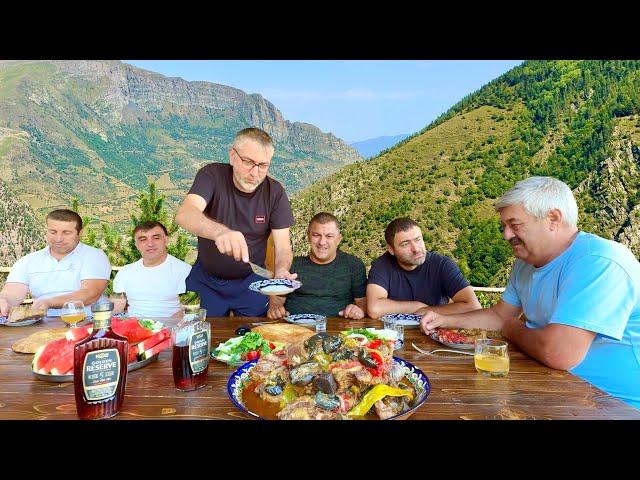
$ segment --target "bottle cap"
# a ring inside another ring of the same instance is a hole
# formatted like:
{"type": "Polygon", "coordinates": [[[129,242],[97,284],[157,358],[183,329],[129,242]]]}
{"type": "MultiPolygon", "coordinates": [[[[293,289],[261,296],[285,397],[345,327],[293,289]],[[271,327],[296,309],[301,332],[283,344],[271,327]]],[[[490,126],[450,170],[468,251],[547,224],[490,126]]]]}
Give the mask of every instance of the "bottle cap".
{"type": "Polygon", "coordinates": [[[111,311],[114,309],[114,305],[112,302],[108,301],[101,301],[94,303],[91,307],[91,311],[95,313],[96,312],[102,312],[111,311]]]}

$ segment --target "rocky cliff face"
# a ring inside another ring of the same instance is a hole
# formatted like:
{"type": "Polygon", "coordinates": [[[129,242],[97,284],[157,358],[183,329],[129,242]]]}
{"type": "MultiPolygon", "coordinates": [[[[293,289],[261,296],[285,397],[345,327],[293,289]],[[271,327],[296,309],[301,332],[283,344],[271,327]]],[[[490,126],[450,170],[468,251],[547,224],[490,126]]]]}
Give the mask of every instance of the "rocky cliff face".
{"type": "Polygon", "coordinates": [[[636,256],[640,258],[640,204],[637,203],[640,192],[640,152],[635,144],[631,140],[620,138],[619,129],[615,129],[611,144],[613,155],[604,159],[600,164],[595,172],[575,190],[578,195],[590,190],[592,196],[602,207],[597,209],[593,215],[596,220],[592,230],[603,237],[615,240],[629,247],[636,256]]]}
{"type": "Polygon", "coordinates": [[[0,266],[11,266],[17,259],[30,252],[44,246],[44,226],[25,202],[18,199],[13,195],[4,181],[0,180],[0,266]]]}

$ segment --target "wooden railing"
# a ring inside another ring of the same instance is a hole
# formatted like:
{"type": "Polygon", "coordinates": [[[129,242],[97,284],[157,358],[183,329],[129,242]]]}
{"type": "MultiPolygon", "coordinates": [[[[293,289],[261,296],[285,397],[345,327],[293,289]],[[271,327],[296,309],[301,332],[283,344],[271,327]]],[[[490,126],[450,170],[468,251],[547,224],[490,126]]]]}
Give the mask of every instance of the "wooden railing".
{"type": "MultiPolygon", "coordinates": [[[[500,293],[506,289],[502,287],[480,287],[472,286],[472,289],[477,292],[494,293],[500,293]]],[[[0,267],[0,273],[9,273],[12,267],[0,267]]],[[[112,266],[112,271],[119,271],[123,266],[112,266]]]]}

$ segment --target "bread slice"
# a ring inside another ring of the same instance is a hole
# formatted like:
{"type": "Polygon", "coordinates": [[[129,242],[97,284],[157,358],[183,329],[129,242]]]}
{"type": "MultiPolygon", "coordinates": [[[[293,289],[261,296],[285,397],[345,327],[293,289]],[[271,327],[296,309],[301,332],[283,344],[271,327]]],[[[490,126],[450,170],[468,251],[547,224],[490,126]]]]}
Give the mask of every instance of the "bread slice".
{"type": "Polygon", "coordinates": [[[288,323],[275,323],[273,324],[262,325],[252,328],[252,331],[259,333],[265,340],[287,343],[294,343],[302,341],[314,335],[316,331],[302,326],[288,323]]]}
{"type": "Polygon", "coordinates": [[[41,330],[17,341],[11,346],[12,350],[18,353],[28,353],[32,354],[36,352],[39,347],[48,343],[48,342],[62,338],[65,338],[68,328],[57,328],[55,329],[41,330]]]}

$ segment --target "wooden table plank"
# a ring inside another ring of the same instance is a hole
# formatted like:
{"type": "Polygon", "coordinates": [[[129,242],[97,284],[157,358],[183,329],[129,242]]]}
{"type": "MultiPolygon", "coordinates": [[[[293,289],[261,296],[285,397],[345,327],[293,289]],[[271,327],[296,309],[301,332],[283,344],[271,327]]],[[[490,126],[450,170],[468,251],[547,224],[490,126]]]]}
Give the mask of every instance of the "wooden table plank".
{"type": "MultiPolygon", "coordinates": [[[[405,333],[405,347],[395,354],[414,364],[429,377],[433,389],[425,403],[411,418],[416,420],[447,419],[640,419],[640,412],[567,372],[547,368],[510,346],[511,370],[507,378],[497,379],[483,377],[475,371],[472,357],[444,354],[440,357],[422,355],[411,347],[412,342],[427,350],[441,347],[438,343],[420,333],[417,328],[406,328],[405,333]]],[[[142,369],[129,373],[123,409],[114,419],[245,419],[249,418],[237,410],[227,396],[226,387],[228,379],[234,368],[212,360],[210,364],[208,386],[196,391],[182,392],[175,389],[171,369],[171,350],[160,352],[159,359],[142,369]]],[[[56,319],[49,320],[27,327],[0,327],[0,419],[77,419],[72,383],[48,383],[35,378],[30,371],[32,355],[14,353],[10,347],[15,341],[41,329],[61,327],[63,323],[56,319]]],[[[265,318],[209,318],[212,325],[212,345],[234,336],[238,326],[265,318]]],[[[350,321],[334,318],[328,320],[328,332],[337,332],[349,327],[381,326],[380,322],[372,320],[350,321]]],[[[174,319],[160,319],[169,326],[176,324],[174,319]]]]}

